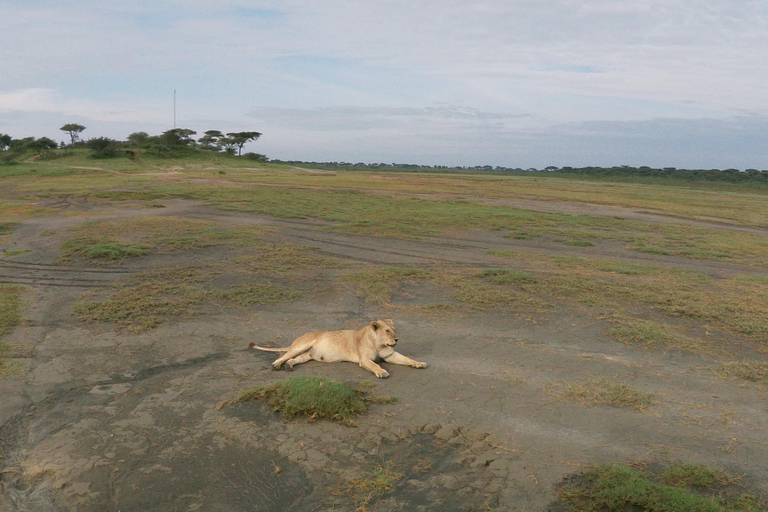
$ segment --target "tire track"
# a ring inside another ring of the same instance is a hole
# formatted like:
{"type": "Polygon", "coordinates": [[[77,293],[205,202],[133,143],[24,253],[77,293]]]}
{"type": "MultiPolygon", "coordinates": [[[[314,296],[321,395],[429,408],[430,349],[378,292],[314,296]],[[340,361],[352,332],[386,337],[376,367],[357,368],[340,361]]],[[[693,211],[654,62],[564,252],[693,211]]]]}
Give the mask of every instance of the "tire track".
{"type": "Polygon", "coordinates": [[[111,286],[114,281],[133,272],[129,270],[76,268],[47,264],[20,262],[0,258],[0,283],[36,286],[50,286],[88,288],[103,287],[111,286]]]}

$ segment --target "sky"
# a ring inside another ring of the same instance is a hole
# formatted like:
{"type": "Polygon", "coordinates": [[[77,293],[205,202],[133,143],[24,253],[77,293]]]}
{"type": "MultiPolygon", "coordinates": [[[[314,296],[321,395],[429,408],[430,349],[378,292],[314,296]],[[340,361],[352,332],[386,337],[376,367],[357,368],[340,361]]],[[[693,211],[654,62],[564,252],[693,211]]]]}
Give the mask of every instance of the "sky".
{"type": "Polygon", "coordinates": [[[121,140],[140,130],[154,136],[174,127],[174,90],[177,127],[198,131],[259,131],[263,137],[244,149],[282,160],[406,163],[427,165],[516,167],[646,165],[654,167],[768,169],[768,0],[355,0],[129,0],[0,0],[0,133],[68,140],[59,127],[70,122],[84,125],[83,138],[106,136],[121,140]]]}

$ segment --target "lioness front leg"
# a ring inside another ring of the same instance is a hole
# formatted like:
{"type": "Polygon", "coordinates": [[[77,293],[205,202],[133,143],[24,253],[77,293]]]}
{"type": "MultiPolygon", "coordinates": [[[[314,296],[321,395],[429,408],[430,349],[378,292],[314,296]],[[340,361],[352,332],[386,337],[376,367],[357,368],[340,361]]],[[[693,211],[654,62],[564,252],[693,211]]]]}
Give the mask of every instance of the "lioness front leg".
{"type": "Polygon", "coordinates": [[[373,361],[369,359],[361,358],[359,364],[362,367],[370,371],[375,374],[377,378],[389,378],[389,373],[373,361]]]}
{"type": "Polygon", "coordinates": [[[404,365],[410,366],[416,368],[425,368],[428,366],[427,363],[422,362],[418,362],[412,359],[397,352],[393,352],[390,356],[383,358],[387,362],[395,364],[404,365]]]}

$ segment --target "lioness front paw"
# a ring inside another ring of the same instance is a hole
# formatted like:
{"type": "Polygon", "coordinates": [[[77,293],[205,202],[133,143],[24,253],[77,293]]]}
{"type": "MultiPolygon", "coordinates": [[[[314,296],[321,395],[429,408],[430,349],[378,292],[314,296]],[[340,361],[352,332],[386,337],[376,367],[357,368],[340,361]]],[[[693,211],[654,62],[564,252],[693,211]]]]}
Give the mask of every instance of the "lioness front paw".
{"type": "Polygon", "coordinates": [[[272,364],[272,370],[274,371],[278,371],[283,369],[283,363],[279,364],[272,364]]]}
{"type": "Polygon", "coordinates": [[[427,368],[428,366],[428,364],[424,362],[416,362],[416,363],[412,365],[415,368],[421,368],[419,369],[427,368]]]}
{"type": "Polygon", "coordinates": [[[385,379],[389,377],[389,373],[385,370],[380,371],[382,372],[378,372],[375,374],[377,378],[385,379]]]}

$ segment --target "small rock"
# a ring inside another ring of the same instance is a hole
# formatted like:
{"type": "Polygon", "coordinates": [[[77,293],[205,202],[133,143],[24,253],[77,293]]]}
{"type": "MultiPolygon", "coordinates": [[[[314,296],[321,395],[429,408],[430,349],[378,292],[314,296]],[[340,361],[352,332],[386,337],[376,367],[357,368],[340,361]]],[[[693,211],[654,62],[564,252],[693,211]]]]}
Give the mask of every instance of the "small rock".
{"type": "Polygon", "coordinates": [[[424,434],[425,433],[431,434],[437,432],[441,427],[441,425],[437,423],[431,423],[423,426],[421,430],[424,434]]]}
{"type": "Polygon", "coordinates": [[[445,425],[433,434],[438,438],[444,440],[450,440],[456,437],[459,432],[459,428],[454,425],[445,425]]]}
{"type": "Polygon", "coordinates": [[[495,471],[506,471],[509,467],[509,461],[504,459],[498,459],[494,460],[488,464],[488,469],[495,471]]]}
{"type": "Polygon", "coordinates": [[[474,468],[479,467],[483,467],[488,466],[499,457],[494,451],[486,451],[478,456],[475,462],[470,465],[474,468]]]}
{"type": "Polygon", "coordinates": [[[419,490],[424,489],[428,486],[425,482],[415,479],[411,479],[406,482],[410,486],[414,487],[419,490]]]}
{"type": "Polygon", "coordinates": [[[439,480],[442,486],[448,489],[457,489],[459,486],[459,480],[457,477],[450,475],[440,475],[439,480]]]}

